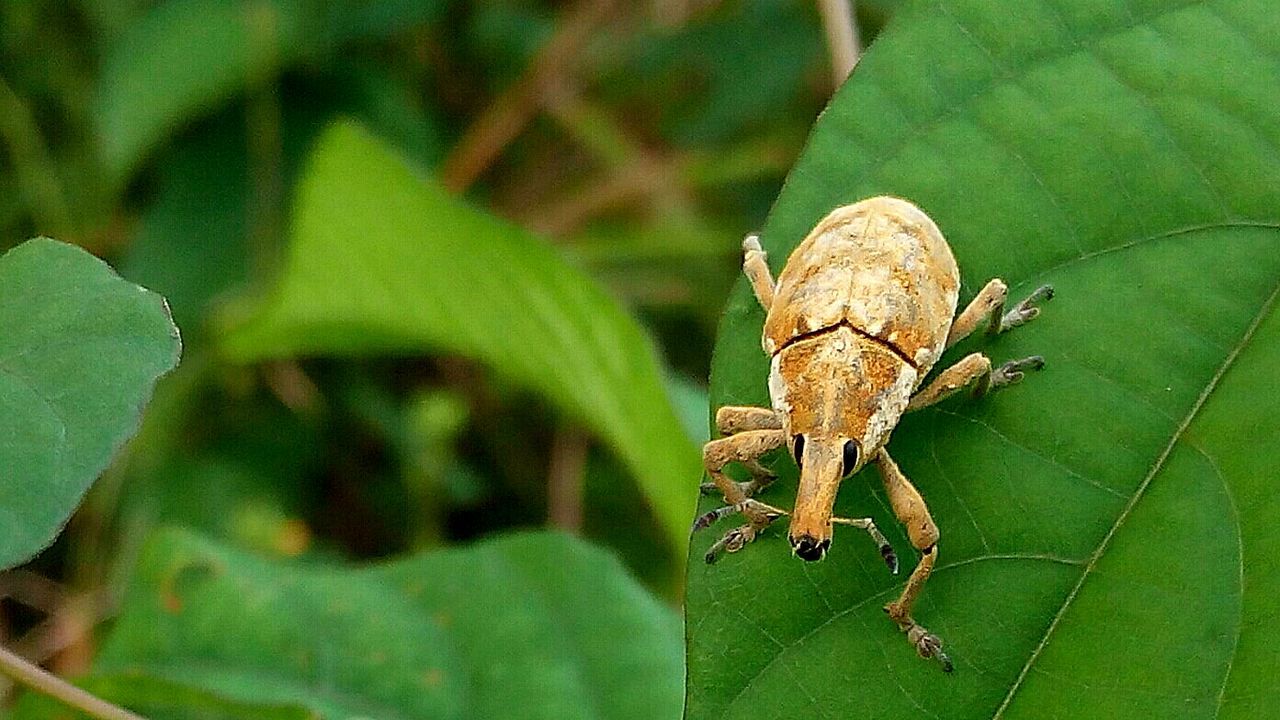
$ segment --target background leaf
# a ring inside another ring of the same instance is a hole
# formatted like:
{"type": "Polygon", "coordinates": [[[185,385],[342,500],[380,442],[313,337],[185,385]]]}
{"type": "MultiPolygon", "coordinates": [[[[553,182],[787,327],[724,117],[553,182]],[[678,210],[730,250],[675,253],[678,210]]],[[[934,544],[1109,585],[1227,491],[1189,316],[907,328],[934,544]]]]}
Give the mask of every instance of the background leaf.
{"type": "MultiPolygon", "coordinates": [[[[1048,358],[1045,371],[981,403],[959,398],[903,421],[889,448],[925,496],[941,529],[940,564],[917,607],[917,618],[945,639],[958,667],[950,677],[918,658],[879,609],[901,590],[864,538],[841,531],[826,562],[812,566],[791,558],[781,528],[715,566],[690,563],[688,602],[689,718],[820,716],[887,717],[1255,717],[1275,704],[1274,668],[1280,663],[1274,559],[1280,547],[1275,526],[1280,404],[1272,379],[1280,369],[1280,320],[1273,314],[1280,273],[1280,104],[1280,19],[1265,0],[1061,3],[946,0],[907,4],[821,118],[762,235],[775,272],[810,227],[833,207],[879,193],[911,198],[933,217],[950,239],[963,273],[962,304],[992,275],[1005,277],[1017,297],[1048,281],[1059,291],[1040,320],[987,346],[996,362],[1036,353],[1048,358]]],[[[757,345],[763,315],[740,282],[724,320],[713,368],[712,404],[765,404],[766,361],[757,345]]],[[[875,517],[882,528],[897,528],[872,469],[844,483],[837,514],[875,517]]],[[[785,477],[765,499],[788,506],[795,468],[780,455],[775,464],[785,477]]],[[[726,524],[696,539],[691,555],[698,559],[726,524]]],[[[913,565],[905,538],[896,529],[889,537],[913,565]]],[[[949,357],[977,349],[972,341],[949,357]]]]}
{"type": "Polygon", "coordinates": [[[304,58],[329,53],[345,41],[387,34],[440,16],[444,2],[412,2],[405,0],[379,0],[356,3],[331,3],[308,0],[269,0],[262,2],[207,0],[167,0],[153,9],[144,20],[133,25],[116,40],[108,54],[95,101],[104,162],[114,179],[125,179],[149,150],[186,122],[304,58]]]}
{"type": "MultiPolygon", "coordinates": [[[[182,532],[159,533],[144,551],[122,615],[94,667],[98,674],[167,683],[235,703],[301,707],[322,718],[477,718],[502,717],[621,720],[676,716],[680,706],[679,619],[632,580],[612,557],[567,536],[547,533],[515,534],[464,549],[422,554],[379,566],[353,570],[279,565],[227,550],[182,532]]],[[[93,681],[104,696],[120,700],[112,683],[93,681]]]]}
{"type": "Polygon", "coordinates": [[[353,125],[339,123],[320,139],[294,209],[293,239],[281,284],[255,317],[225,337],[225,351],[239,361],[300,354],[361,355],[443,351],[481,360],[501,373],[544,394],[599,434],[635,474],[674,547],[683,553],[698,470],[697,454],[670,404],[651,344],[641,328],[587,277],[526,232],[478,212],[416,176],[405,164],[353,125]]]}
{"type": "Polygon", "coordinates": [[[0,258],[0,570],[30,559],[53,540],[89,486],[106,467],[112,455],[137,428],[140,413],[157,378],[177,365],[181,344],[162,297],[121,279],[104,263],[77,247],[42,238],[23,243],[0,258]]]}

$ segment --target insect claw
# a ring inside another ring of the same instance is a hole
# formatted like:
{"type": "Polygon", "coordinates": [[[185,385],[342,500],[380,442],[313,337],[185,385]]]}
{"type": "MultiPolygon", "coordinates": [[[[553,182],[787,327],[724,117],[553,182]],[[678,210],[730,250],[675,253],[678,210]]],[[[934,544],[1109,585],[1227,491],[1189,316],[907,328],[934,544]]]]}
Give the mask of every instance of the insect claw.
{"type": "Polygon", "coordinates": [[[714,564],[725,551],[733,531],[731,531],[710,547],[703,557],[707,564],[714,564]]]}
{"type": "Polygon", "coordinates": [[[755,538],[756,531],[748,524],[730,530],[705,553],[704,559],[707,564],[713,564],[725,552],[734,553],[739,551],[755,538]]]}
{"type": "MultiPolygon", "coordinates": [[[[954,670],[954,666],[948,655],[943,651],[941,639],[907,617],[904,624],[908,640],[913,644],[919,656],[926,659],[933,658],[937,659],[942,666],[943,671],[949,673],[954,670]]],[[[886,606],[885,610],[892,616],[893,612],[886,606]]]]}
{"type": "Polygon", "coordinates": [[[756,233],[750,233],[744,237],[742,244],[743,250],[749,252],[763,252],[763,250],[759,240],[759,235],[756,233]]]}
{"type": "Polygon", "coordinates": [[[935,656],[941,664],[944,672],[950,673],[954,671],[954,666],[949,656],[939,648],[936,652],[935,656]]]}
{"type": "Polygon", "coordinates": [[[1045,284],[1037,289],[1022,302],[1026,304],[1032,304],[1052,299],[1054,296],[1054,290],[1053,286],[1049,284],[1045,284]]]}
{"type": "Polygon", "coordinates": [[[724,541],[723,539],[715,544],[705,553],[704,558],[705,563],[709,565],[715,563],[724,552],[724,541]]]}
{"type": "Polygon", "coordinates": [[[992,372],[990,383],[991,389],[999,388],[1019,382],[1024,378],[1026,370],[1041,370],[1045,364],[1043,356],[1031,356],[1026,358],[1007,362],[992,372]]]}
{"type": "Polygon", "coordinates": [[[880,546],[880,553],[886,564],[894,575],[898,574],[899,570],[899,562],[894,549],[887,543],[880,546]]]}
{"type": "Polygon", "coordinates": [[[1003,332],[1029,322],[1037,317],[1041,311],[1035,304],[1051,299],[1055,294],[1052,285],[1042,285],[1016,305],[1000,319],[997,332],[1003,332]]]}

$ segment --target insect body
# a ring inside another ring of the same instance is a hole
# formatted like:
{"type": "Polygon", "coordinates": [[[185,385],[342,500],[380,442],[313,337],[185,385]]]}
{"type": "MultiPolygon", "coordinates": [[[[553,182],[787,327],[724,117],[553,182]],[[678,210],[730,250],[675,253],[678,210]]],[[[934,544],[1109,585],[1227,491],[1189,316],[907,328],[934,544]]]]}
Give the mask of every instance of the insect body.
{"type": "Polygon", "coordinates": [[[710,563],[723,551],[738,551],[779,517],[790,515],[789,540],[795,555],[808,561],[822,559],[831,543],[833,523],[854,526],[869,532],[892,571],[897,572],[897,556],[870,518],[833,518],[833,506],[841,481],[871,462],[879,468],[890,504],[922,558],[908,580],[900,598],[885,608],[923,657],[938,657],[946,670],[952,669],[938,638],[911,619],[911,607],[936,561],[938,531],[922,498],[884,448],[903,413],[933,404],[969,385],[979,395],[1020,380],[1024,371],[1044,365],[1037,355],[994,368],[985,354],[973,353],[924,383],[942,352],[989,320],[989,335],[1029,322],[1040,312],[1035,304],[1052,296],[1052,288],[1042,287],[1005,314],[1006,285],[996,278],[956,317],[960,275],[949,247],[933,221],[915,205],[897,198],[877,197],[835,209],[796,247],[775,284],[758,240],[750,235],[744,242],[744,269],[766,314],[762,342],[771,359],[768,386],[773,408],[725,406],[717,411],[716,425],[724,437],[704,446],[704,464],[713,481],[703,489],[722,492],[727,506],[697,518],[695,530],[735,512],[743,515],[748,523],[731,530],[706,554],[710,563]],[[775,477],[757,458],[786,444],[801,471],[794,507],[790,513],[752,498],[775,477]],[[744,463],[754,478],[736,483],[723,472],[729,462],[744,463]]]}

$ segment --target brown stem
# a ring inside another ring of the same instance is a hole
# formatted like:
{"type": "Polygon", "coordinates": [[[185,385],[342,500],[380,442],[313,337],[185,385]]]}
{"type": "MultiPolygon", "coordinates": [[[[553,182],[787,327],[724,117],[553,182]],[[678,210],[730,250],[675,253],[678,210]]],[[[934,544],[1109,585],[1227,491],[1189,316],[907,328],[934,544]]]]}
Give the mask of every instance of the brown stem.
{"type": "Polygon", "coordinates": [[[442,176],[445,186],[455,192],[463,192],[489,166],[507,144],[516,137],[536,114],[543,96],[565,73],[571,61],[593,36],[597,27],[614,5],[614,0],[581,0],[567,14],[550,40],[540,50],[524,74],[503,92],[468,129],[459,143],[444,163],[442,176]]]}
{"type": "Polygon", "coordinates": [[[576,534],[582,530],[584,473],[589,445],[588,438],[583,431],[575,427],[563,427],[557,431],[553,442],[548,476],[548,520],[551,525],[576,534]]]}
{"type": "Polygon", "coordinates": [[[296,360],[290,359],[265,363],[263,367],[263,377],[266,386],[283,404],[295,413],[304,414],[313,414],[319,409],[323,399],[321,391],[296,360]]]}
{"type": "Polygon", "coordinates": [[[853,4],[853,0],[818,0],[831,58],[834,87],[838,88],[851,73],[859,58],[861,52],[853,4]]]}
{"type": "Polygon", "coordinates": [[[284,200],[282,121],[282,108],[277,85],[280,61],[277,42],[278,13],[269,2],[259,2],[245,6],[245,23],[250,30],[249,41],[256,53],[266,60],[259,65],[255,65],[247,82],[245,113],[250,190],[247,206],[249,231],[248,236],[253,280],[260,283],[274,276],[279,264],[277,254],[278,240],[282,234],[284,200]]]}
{"type": "Polygon", "coordinates": [[[553,237],[561,237],[576,231],[592,216],[633,199],[650,195],[666,176],[662,168],[653,163],[642,160],[620,169],[583,190],[540,210],[538,214],[528,220],[529,226],[540,233],[553,237]]]}
{"type": "Polygon", "coordinates": [[[92,592],[66,600],[43,621],[26,632],[22,637],[11,644],[11,650],[21,656],[47,666],[58,674],[76,674],[88,670],[94,645],[92,638],[93,628],[100,618],[100,604],[92,592]]]}
{"type": "Polygon", "coordinates": [[[5,648],[0,646],[0,672],[30,688],[100,720],[146,720],[141,716],[133,713],[107,702],[51,674],[5,648]]]}
{"type": "Polygon", "coordinates": [[[15,569],[0,574],[0,599],[9,598],[30,608],[49,614],[64,602],[66,593],[60,584],[28,570],[15,569]]]}

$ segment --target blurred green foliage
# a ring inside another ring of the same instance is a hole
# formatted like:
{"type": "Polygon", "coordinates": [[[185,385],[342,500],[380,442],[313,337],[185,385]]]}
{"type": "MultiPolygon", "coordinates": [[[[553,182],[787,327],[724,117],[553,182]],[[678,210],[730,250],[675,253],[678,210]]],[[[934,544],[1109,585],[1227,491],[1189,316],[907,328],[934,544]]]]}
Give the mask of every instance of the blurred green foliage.
{"type": "MultiPolygon", "coordinates": [[[[347,578],[359,563],[411,555],[426,580],[451,557],[458,582],[474,582],[504,610],[504,570],[471,567],[457,546],[515,529],[554,525],[584,537],[567,554],[600,559],[592,544],[620,556],[628,573],[556,559],[553,540],[537,561],[583,599],[560,608],[572,622],[651,613],[650,645],[618,637],[618,651],[584,664],[601,698],[645,686],[678,708],[679,628],[648,596],[673,604],[682,594],[684,527],[698,480],[695,447],[707,433],[705,375],[719,309],[737,273],[739,238],[761,221],[831,88],[819,12],[800,0],[655,0],[646,3],[501,1],[129,0],[0,3],[0,250],[42,233],[80,245],[111,263],[125,278],[166,296],[185,343],[183,364],[160,383],[137,436],[93,489],[56,544],[22,570],[0,576],[0,642],[65,673],[101,672],[84,680],[95,691],[163,717],[309,717],[334,707],[232,690],[203,678],[166,678],[131,671],[132,647],[114,626],[153,627],[140,604],[165,568],[138,567],[138,555],[161,526],[176,526],[204,537],[177,544],[249,572],[253,586],[305,577],[347,578]],[[507,265],[486,290],[448,264],[415,269],[389,257],[405,295],[386,294],[387,275],[356,285],[357,264],[339,255],[307,301],[331,318],[337,301],[382,302],[382,317],[434,328],[428,342],[388,343],[384,328],[356,324],[300,342],[266,312],[309,232],[336,231],[334,248],[378,254],[380,247],[414,248],[465,225],[451,252],[476,246],[476,272],[507,265]],[[305,192],[318,137],[337,122],[368,141],[328,195],[305,192]],[[422,224],[403,214],[375,156],[468,199],[418,206],[422,224]],[[523,287],[523,301],[487,304],[484,324],[457,307],[446,324],[440,303],[454,297],[500,300],[523,287]],[[395,237],[364,237],[337,223],[363,224],[365,217],[395,237]],[[652,679],[621,671],[638,663],[666,668],[652,679]],[[565,301],[580,307],[569,326],[553,310],[565,301]]],[[[867,3],[861,18],[874,33],[893,3],[867,3]]],[[[315,653],[340,653],[346,639],[318,638],[315,653]]],[[[422,610],[401,608],[407,626],[421,626],[422,610]]],[[[231,615],[242,595],[218,599],[231,615]]],[[[337,669],[298,679],[300,689],[337,669]]],[[[375,586],[360,596],[392,601],[375,586]]],[[[24,705],[23,717],[55,711],[24,705]]],[[[267,612],[240,630],[272,622],[267,612]]]]}
{"type": "MultiPolygon", "coordinates": [[[[263,708],[304,707],[312,717],[438,718],[509,717],[559,719],[674,717],[681,707],[681,644],[676,613],[634,584],[614,558],[557,532],[512,534],[463,549],[425,553],[354,571],[322,564],[295,568],[230,551],[183,533],[161,531],[148,543],[113,633],[95,663],[99,683],[110,683],[109,696],[133,700],[136,709],[169,718],[165,693],[143,693],[160,682],[191,693],[194,687],[246,704],[244,708],[218,708],[215,717],[254,719],[263,708]]],[[[48,700],[32,701],[15,710],[16,717],[39,717],[48,700]]]]}

